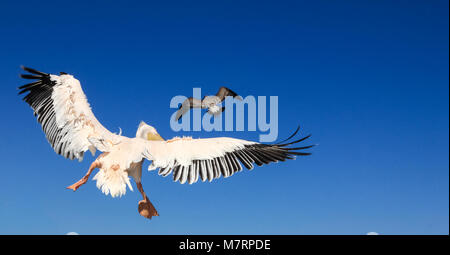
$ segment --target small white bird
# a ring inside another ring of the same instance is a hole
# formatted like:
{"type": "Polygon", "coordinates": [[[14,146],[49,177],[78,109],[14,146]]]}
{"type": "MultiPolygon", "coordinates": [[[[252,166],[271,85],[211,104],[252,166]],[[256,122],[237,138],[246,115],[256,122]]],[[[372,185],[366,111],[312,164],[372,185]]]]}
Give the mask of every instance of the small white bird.
{"type": "Polygon", "coordinates": [[[220,87],[218,91],[215,96],[206,96],[201,100],[196,98],[190,97],[185,100],[180,106],[176,114],[175,119],[177,121],[186,113],[191,109],[194,108],[208,109],[208,113],[215,116],[221,114],[225,109],[225,107],[220,107],[218,104],[224,101],[227,96],[231,96],[236,99],[241,100],[243,98],[230,89],[225,87],[220,87]]]}
{"type": "Polygon", "coordinates": [[[99,168],[98,172],[93,179],[97,181],[97,187],[105,194],[113,197],[125,195],[127,186],[133,191],[129,176],[133,178],[139,191],[144,199],[139,202],[138,210],[141,215],[148,218],[159,215],[144,191],[141,183],[142,171],[142,166],[144,159],[152,161],[149,170],[159,169],[159,175],[167,176],[172,172],[174,181],[191,184],[201,179],[211,181],[221,176],[228,177],[242,170],[241,162],[247,169],[253,169],[253,163],[259,165],[295,158],[295,155],[311,155],[307,152],[299,152],[312,146],[291,148],[287,146],[306,140],[309,136],[287,143],[282,143],[296,135],[299,129],[290,137],[281,143],[273,144],[262,144],[255,142],[226,137],[203,139],[193,139],[189,137],[176,137],[167,141],[162,138],[153,127],[141,122],[136,132],[136,136],[131,138],[112,133],[99,122],[94,115],[78,80],[71,75],[64,73],[57,75],[48,74],[29,68],[21,67],[32,74],[22,74],[21,78],[37,80],[31,83],[21,86],[19,94],[28,93],[23,99],[31,106],[38,121],[41,125],[47,139],[56,153],[70,159],[83,159],[84,153],[89,149],[94,156],[97,149],[103,152],[93,161],[84,177],[66,188],[76,191],[81,185],[86,183],[93,170],[99,168]]]}

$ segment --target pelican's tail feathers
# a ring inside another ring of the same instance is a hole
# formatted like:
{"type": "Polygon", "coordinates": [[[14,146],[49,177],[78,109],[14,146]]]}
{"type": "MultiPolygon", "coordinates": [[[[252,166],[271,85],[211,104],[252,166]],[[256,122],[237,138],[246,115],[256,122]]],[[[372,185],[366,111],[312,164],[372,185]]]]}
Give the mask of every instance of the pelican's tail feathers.
{"type": "Polygon", "coordinates": [[[93,180],[97,180],[97,187],[106,195],[110,195],[114,197],[125,195],[127,185],[131,191],[133,191],[127,171],[120,171],[122,170],[117,171],[112,168],[108,168],[106,169],[100,169],[98,173],[94,176],[93,180]]]}

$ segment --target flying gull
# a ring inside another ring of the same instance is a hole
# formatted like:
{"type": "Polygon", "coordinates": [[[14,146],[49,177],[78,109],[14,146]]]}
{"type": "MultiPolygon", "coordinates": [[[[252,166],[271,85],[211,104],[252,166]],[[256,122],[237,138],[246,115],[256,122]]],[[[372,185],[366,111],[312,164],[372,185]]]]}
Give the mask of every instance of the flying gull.
{"type": "Polygon", "coordinates": [[[226,108],[217,105],[224,101],[227,96],[231,96],[242,101],[242,97],[230,89],[225,87],[220,87],[219,90],[215,96],[205,96],[202,100],[191,97],[187,98],[180,106],[176,114],[175,119],[177,121],[186,113],[191,109],[194,108],[208,109],[208,113],[212,115],[218,115],[223,112],[226,108]]]}

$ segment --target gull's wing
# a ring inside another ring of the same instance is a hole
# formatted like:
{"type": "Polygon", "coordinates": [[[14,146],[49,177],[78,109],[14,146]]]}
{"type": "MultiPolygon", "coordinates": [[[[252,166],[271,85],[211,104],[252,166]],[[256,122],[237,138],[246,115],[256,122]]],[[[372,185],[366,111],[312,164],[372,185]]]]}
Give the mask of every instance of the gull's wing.
{"type": "MultiPolygon", "coordinates": [[[[208,106],[206,107],[211,107],[220,103],[225,100],[225,99],[227,96],[231,96],[236,99],[241,100],[243,100],[241,96],[240,96],[236,93],[230,89],[225,87],[220,87],[218,92],[217,92],[215,96],[205,96],[203,100],[202,101],[203,105],[208,106]]],[[[216,112],[219,113],[223,111],[221,111],[216,112]]]]}
{"type": "Polygon", "coordinates": [[[175,119],[177,121],[186,113],[192,108],[201,108],[202,106],[201,100],[190,97],[191,98],[187,98],[180,106],[179,109],[176,114],[175,119]]]}
{"type": "Polygon", "coordinates": [[[307,152],[300,151],[306,149],[313,147],[313,145],[294,148],[288,146],[302,141],[310,137],[308,136],[292,142],[281,144],[264,144],[238,139],[224,137],[204,139],[180,138],[176,138],[166,141],[146,141],[146,149],[143,154],[145,158],[153,161],[148,170],[159,168],[159,175],[167,176],[173,172],[173,180],[182,183],[188,182],[190,184],[195,183],[200,177],[204,182],[207,178],[210,181],[221,176],[228,177],[237,172],[242,170],[241,162],[248,169],[253,169],[253,162],[259,166],[273,162],[284,161],[287,159],[294,159],[296,155],[304,156],[311,154],[307,152]]]}
{"type": "Polygon", "coordinates": [[[21,86],[19,94],[27,93],[23,100],[31,106],[38,121],[41,125],[47,139],[56,153],[70,159],[76,158],[82,160],[85,151],[89,150],[94,154],[96,149],[103,151],[107,151],[111,144],[120,141],[120,136],[113,134],[100,124],[92,112],[89,104],[78,80],[71,75],[64,73],[60,75],[54,75],[45,73],[26,67],[21,67],[30,74],[21,74],[21,78],[35,80],[34,82],[21,86]]]}
{"type": "Polygon", "coordinates": [[[238,99],[243,99],[239,95],[230,89],[226,87],[220,87],[219,90],[216,95],[220,100],[221,103],[225,98],[227,96],[231,96],[238,99]]]}

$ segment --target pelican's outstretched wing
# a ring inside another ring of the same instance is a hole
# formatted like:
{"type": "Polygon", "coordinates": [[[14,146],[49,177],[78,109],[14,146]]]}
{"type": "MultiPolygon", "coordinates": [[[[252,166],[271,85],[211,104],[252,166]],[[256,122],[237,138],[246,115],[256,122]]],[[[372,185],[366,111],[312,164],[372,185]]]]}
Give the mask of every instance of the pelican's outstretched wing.
{"type": "Polygon", "coordinates": [[[301,152],[301,150],[313,147],[315,145],[293,148],[288,146],[302,141],[310,137],[307,136],[292,142],[281,144],[264,144],[238,139],[224,137],[218,138],[201,139],[183,138],[176,138],[166,141],[147,141],[146,150],[143,154],[145,158],[153,161],[148,170],[159,168],[159,175],[166,176],[173,172],[173,180],[182,183],[188,182],[190,184],[195,183],[200,177],[204,182],[207,178],[210,181],[221,176],[228,177],[237,172],[242,170],[241,162],[248,170],[253,169],[253,162],[259,166],[273,162],[284,161],[287,159],[294,159],[296,155],[304,156],[311,154],[308,152],[301,152]]]}
{"type": "Polygon", "coordinates": [[[42,127],[47,139],[57,154],[64,156],[65,158],[82,160],[85,151],[90,150],[94,154],[96,149],[103,151],[107,151],[111,144],[117,142],[120,136],[113,134],[100,124],[92,112],[89,104],[78,80],[71,75],[64,73],[60,75],[54,75],[45,73],[26,67],[21,67],[30,74],[21,74],[21,78],[36,80],[34,82],[21,86],[19,94],[30,92],[22,99],[26,102],[33,108],[35,116],[42,127]]]}

